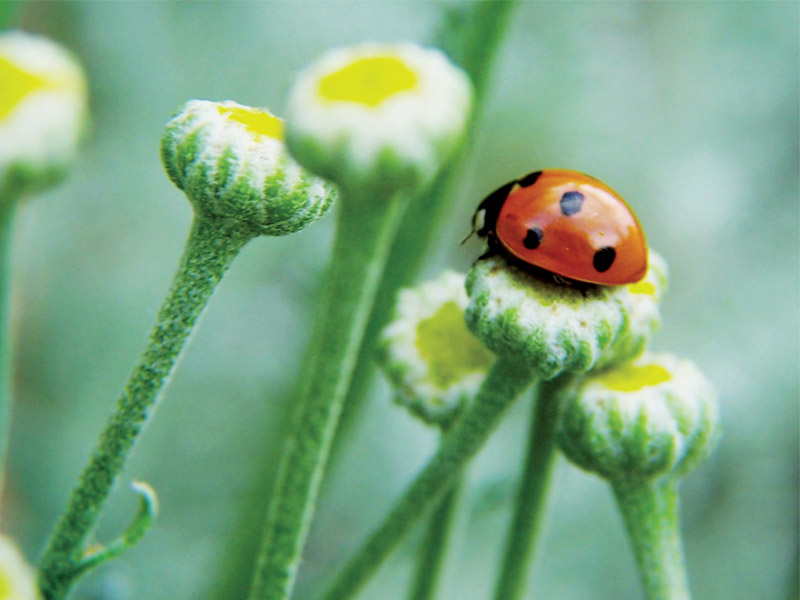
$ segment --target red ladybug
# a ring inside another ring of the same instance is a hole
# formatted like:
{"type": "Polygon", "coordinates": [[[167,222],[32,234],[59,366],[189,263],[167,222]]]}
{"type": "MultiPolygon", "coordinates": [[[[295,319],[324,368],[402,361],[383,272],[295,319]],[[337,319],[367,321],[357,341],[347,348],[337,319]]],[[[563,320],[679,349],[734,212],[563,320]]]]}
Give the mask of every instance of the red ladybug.
{"type": "Polygon", "coordinates": [[[499,188],[482,201],[473,218],[473,229],[479,236],[487,238],[490,249],[485,256],[498,253],[515,258],[514,264],[545,271],[565,279],[604,285],[620,285],[640,281],[647,272],[647,246],[643,230],[637,218],[622,198],[612,189],[600,181],[582,173],[563,169],[548,169],[526,175],[499,188]]]}

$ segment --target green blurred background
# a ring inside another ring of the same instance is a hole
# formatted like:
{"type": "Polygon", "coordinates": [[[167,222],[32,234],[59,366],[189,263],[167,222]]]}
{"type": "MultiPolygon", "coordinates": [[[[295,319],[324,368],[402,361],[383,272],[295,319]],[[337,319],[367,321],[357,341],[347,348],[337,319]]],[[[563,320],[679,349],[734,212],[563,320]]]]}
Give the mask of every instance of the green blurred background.
{"type": "MultiPolygon", "coordinates": [[[[466,270],[480,250],[476,245],[459,246],[478,200],[508,179],[541,167],[560,166],[589,172],[615,187],[637,211],[652,244],[670,263],[671,289],[663,304],[664,325],[653,346],[693,358],[718,387],[725,433],[718,451],[683,483],[683,520],[690,574],[696,599],[796,599],[790,588],[797,577],[799,304],[798,237],[798,2],[610,3],[523,2],[514,13],[495,63],[482,119],[455,186],[454,212],[425,267],[427,277],[448,266],[466,270]]],[[[450,2],[311,2],[29,3],[18,8],[14,24],[64,43],[84,62],[90,82],[93,126],[78,163],[66,184],[28,203],[18,215],[14,254],[15,406],[9,488],[2,528],[18,538],[30,558],[37,554],[89,452],[138,353],[175,268],[191,219],[189,204],[164,176],[157,152],[162,127],[176,107],[189,98],[230,99],[283,112],[294,72],[332,46],[366,41],[430,40],[450,2]]],[[[252,242],[220,287],[124,477],[145,479],[158,490],[163,508],[156,526],[136,548],[83,581],[74,597],[81,600],[240,598],[251,568],[253,535],[259,529],[322,274],[329,253],[335,219],[332,214],[298,235],[252,242]]],[[[391,404],[384,382],[377,381],[369,404],[329,476],[303,567],[297,598],[313,597],[384,512],[435,447],[436,435],[391,404]]],[[[531,598],[619,600],[640,595],[631,555],[607,485],[562,462],[557,472],[544,548],[534,574],[531,598]]],[[[519,402],[471,469],[469,492],[443,597],[468,600],[489,598],[524,442],[529,402],[519,402]]],[[[362,596],[367,599],[401,599],[415,547],[412,537],[362,596]]],[[[104,541],[116,536],[136,507],[125,485],[116,490],[97,535],[104,541]]]]}

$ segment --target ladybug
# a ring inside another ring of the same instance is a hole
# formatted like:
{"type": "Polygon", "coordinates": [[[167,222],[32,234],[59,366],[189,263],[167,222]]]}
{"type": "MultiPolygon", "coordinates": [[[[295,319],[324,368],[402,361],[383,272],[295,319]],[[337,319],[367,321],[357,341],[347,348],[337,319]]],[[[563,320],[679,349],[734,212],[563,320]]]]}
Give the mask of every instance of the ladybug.
{"type": "Polygon", "coordinates": [[[473,219],[473,232],[488,240],[489,250],[481,258],[500,253],[510,259],[514,264],[534,273],[547,273],[561,283],[581,282],[585,284],[618,285],[639,282],[647,272],[647,246],[643,230],[636,216],[621,197],[606,184],[586,174],[564,169],[548,169],[531,173],[508,183],[493,192],[481,202],[473,219]]]}

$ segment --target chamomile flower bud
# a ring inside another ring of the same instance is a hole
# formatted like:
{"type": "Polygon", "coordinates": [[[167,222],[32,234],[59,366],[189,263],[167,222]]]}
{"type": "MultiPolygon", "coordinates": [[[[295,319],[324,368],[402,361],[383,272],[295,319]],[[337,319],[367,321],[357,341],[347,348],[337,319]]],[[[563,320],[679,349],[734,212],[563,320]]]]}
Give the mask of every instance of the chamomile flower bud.
{"type": "Polygon", "coordinates": [[[258,235],[284,235],[300,230],[319,217],[328,209],[334,196],[334,189],[324,181],[309,174],[288,155],[283,140],[283,121],[265,109],[247,107],[231,101],[217,102],[191,100],[182,106],[167,125],[162,139],[161,154],[166,171],[175,185],[186,193],[199,216],[240,222],[258,235]]]}
{"type": "Polygon", "coordinates": [[[394,319],[385,329],[381,337],[380,362],[386,375],[396,391],[396,401],[426,422],[446,427],[460,412],[462,408],[477,392],[495,358],[466,327],[464,314],[467,298],[464,288],[464,275],[446,270],[439,278],[416,287],[399,292],[394,319]]]}
{"type": "Polygon", "coordinates": [[[75,59],[62,47],[42,37],[17,31],[0,34],[0,202],[6,202],[21,195],[55,183],[65,174],[75,154],[79,139],[84,129],[87,115],[87,87],[83,71],[75,59]]]}
{"type": "Polygon", "coordinates": [[[350,190],[416,190],[430,182],[442,164],[455,150],[465,130],[471,108],[471,85],[466,75],[439,51],[410,44],[391,45],[368,43],[331,51],[301,73],[291,92],[287,122],[287,142],[292,153],[304,166],[350,190]]]}
{"type": "Polygon", "coordinates": [[[579,375],[593,369],[627,361],[641,353],[660,323],[658,304],[666,284],[666,264],[651,250],[648,273],[643,280],[635,284],[616,286],[594,286],[586,290],[549,282],[508,264],[502,256],[496,256],[478,262],[468,275],[466,285],[470,301],[465,312],[468,326],[483,343],[496,354],[521,359],[531,366],[538,377],[547,380],[563,373],[579,375]]]}
{"type": "Polygon", "coordinates": [[[563,452],[572,462],[609,480],[626,479],[648,479],[672,473],[678,475],[687,472],[710,453],[718,438],[718,410],[714,388],[693,363],[667,354],[645,355],[633,362],[588,376],[581,381],[564,404],[559,426],[558,441],[563,452]]]}
{"type": "Polygon", "coordinates": [[[12,540],[0,534],[0,597],[4,600],[36,600],[40,598],[36,585],[34,572],[23,557],[12,540]]]}

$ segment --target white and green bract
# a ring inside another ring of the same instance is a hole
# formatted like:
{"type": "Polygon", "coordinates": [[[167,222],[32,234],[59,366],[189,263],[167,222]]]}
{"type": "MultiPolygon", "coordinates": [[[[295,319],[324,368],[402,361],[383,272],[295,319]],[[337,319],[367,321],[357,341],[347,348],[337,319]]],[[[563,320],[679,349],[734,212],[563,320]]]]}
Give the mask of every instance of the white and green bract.
{"type": "Polygon", "coordinates": [[[464,310],[468,301],[464,287],[465,275],[447,270],[435,279],[413,288],[400,290],[393,319],[385,328],[381,337],[379,357],[381,366],[394,389],[397,402],[428,423],[446,426],[476,394],[494,360],[493,355],[483,347],[467,328],[464,319],[464,310]]]}
{"type": "Polygon", "coordinates": [[[181,107],[167,125],[162,139],[161,154],[166,171],[174,184],[185,192],[198,214],[205,217],[233,220],[248,224],[256,235],[284,235],[300,230],[326,212],[335,196],[335,190],[330,184],[310,174],[293,160],[286,151],[281,132],[260,132],[231,116],[238,114],[259,115],[264,118],[280,121],[265,109],[251,108],[231,101],[217,102],[191,100],[181,107]]]}
{"type": "Polygon", "coordinates": [[[690,470],[711,452],[718,438],[718,410],[714,388],[693,363],[668,354],[645,354],[631,365],[622,368],[623,373],[600,373],[587,377],[572,392],[566,401],[561,414],[558,438],[561,449],[572,462],[609,480],[648,479],[671,474],[680,475],[690,470]],[[660,369],[666,376],[654,381],[637,380],[636,369],[660,369]],[[622,389],[612,383],[612,378],[622,380],[626,386],[622,389]]]}
{"type": "Polygon", "coordinates": [[[411,44],[385,44],[368,43],[333,50],[301,72],[290,94],[287,121],[287,143],[292,153],[301,164],[345,188],[363,193],[369,190],[385,191],[420,189],[431,182],[443,163],[457,148],[466,128],[472,106],[472,89],[468,77],[440,51],[411,44]],[[373,97],[375,85],[370,85],[370,73],[365,74],[362,88],[355,84],[346,98],[325,96],[322,81],[374,60],[387,60],[402,66],[413,82],[386,86],[385,96],[378,100],[373,97]]]}
{"type": "Polygon", "coordinates": [[[466,311],[466,319],[471,330],[496,354],[521,359],[533,369],[538,378],[549,380],[563,373],[578,375],[631,359],[643,352],[649,340],[660,324],[659,301],[666,287],[666,265],[658,255],[651,251],[648,272],[643,281],[635,284],[619,286],[595,286],[586,290],[545,281],[508,264],[503,257],[497,256],[479,262],[468,274],[466,285],[470,301],[466,311]]]}

